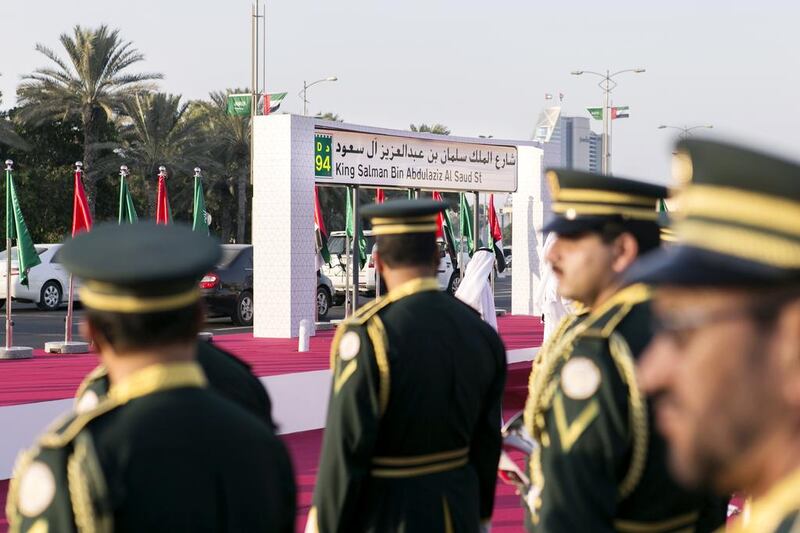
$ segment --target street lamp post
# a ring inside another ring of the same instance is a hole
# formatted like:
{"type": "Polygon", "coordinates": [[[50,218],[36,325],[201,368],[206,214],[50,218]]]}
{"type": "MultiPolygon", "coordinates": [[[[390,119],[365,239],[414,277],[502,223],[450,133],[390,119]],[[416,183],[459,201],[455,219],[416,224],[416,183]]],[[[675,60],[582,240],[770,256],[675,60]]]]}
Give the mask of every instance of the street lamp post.
{"type": "Polygon", "coordinates": [[[585,74],[590,74],[602,78],[598,85],[604,92],[603,121],[603,136],[602,173],[607,175],[611,173],[611,163],[610,140],[611,120],[609,116],[610,108],[610,93],[615,89],[618,84],[613,78],[621,74],[629,72],[638,73],[643,73],[647,70],[643,68],[637,68],[633,69],[626,69],[611,73],[608,69],[604,74],[599,72],[579,70],[570,72],[572,75],[579,76],[585,74]]]}
{"type": "Polygon", "coordinates": [[[303,107],[303,115],[307,117],[307,106],[308,102],[307,97],[307,90],[312,86],[319,83],[324,82],[334,82],[339,79],[335,76],[329,76],[329,77],[317,80],[311,83],[307,83],[304,79],[303,85],[303,89],[301,92],[304,106],[303,107]]]}
{"type": "Polygon", "coordinates": [[[681,132],[680,137],[681,139],[685,139],[690,136],[692,131],[699,129],[713,129],[713,125],[698,125],[689,127],[684,125],[685,126],[679,126],[665,125],[661,124],[657,129],[675,129],[681,132]]]}

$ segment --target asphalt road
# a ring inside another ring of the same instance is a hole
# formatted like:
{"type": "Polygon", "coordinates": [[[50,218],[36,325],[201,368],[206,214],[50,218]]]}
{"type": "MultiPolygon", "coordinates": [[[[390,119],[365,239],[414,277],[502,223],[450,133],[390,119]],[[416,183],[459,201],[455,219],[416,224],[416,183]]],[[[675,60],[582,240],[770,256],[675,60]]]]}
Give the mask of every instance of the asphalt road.
{"type": "MultiPolygon", "coordinates": [[[[65,332],[66,305],[62,306],[58,311],[48,312],[39,311],[34,304],[14,303],[12,307],[14,324],[13,344],[19,346],[26,346],[41,350],[46,342],[63,340],[65,332]]],[[[236,327],[228,318],[214,318],[207,321],[204,330],[219,335],[234,333],[252,332],[252,327],[236,327]]],[[[495,291],[495,304],[498,309],[510,310],[511,300],[511,277],[508,275],[503,278],[496,280],[495,291]]],[[[78,331],[78,325],[84,313],[78,305],[74,312],[73,335],[73,340],[82,340],[78,331]]],[[[336,306],[331,309],[325,321],[340,320],[344,317],[344,306],[336,306]]],[[[5,317],[4,310],[0,313],[0,343],[5,344],[5,317]]]]}

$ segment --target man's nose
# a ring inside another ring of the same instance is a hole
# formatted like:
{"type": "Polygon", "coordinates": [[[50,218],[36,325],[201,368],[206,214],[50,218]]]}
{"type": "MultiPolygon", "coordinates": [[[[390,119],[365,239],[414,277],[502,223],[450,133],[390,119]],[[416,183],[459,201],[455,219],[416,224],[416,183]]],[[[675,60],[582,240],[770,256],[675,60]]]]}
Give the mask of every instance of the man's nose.
{"type": "Polygon", "coordinates": [[[675,346],[662,335],[657,335],[646,349],[638,365],[637,372],[637,378],[641,389],[647,395],[656,394],[668,388],[678,364],[678,354],[675,346]]]}

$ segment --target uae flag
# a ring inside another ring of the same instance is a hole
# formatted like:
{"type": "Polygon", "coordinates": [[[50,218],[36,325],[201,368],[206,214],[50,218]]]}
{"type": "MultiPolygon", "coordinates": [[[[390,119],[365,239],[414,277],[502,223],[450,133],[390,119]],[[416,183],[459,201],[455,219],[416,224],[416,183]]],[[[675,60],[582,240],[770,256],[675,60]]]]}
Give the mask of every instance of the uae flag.
{"type": "Polygon", "coordinates": [[[490,233],[496,258],[498,272],[503,272],[506,267],[505,257],[503,252],[502,231],[494,206],[493,199],[494,194],[490,194],[489,199],[489,214],[488,212],[490,233]]]}
{"type": "Polygon", "coordinates": [[[74,237],[82,231],[90,231],[92,224],[92,219],[87,199],[82,181],[82,171],[76,168],[74,176],[74,189],[73,212],[72,235],[74,237]]]}
{"type": "MultiPolygon", "coordinates": [[[[455,245],[455,240],[453,234],[453,227],[448,214],[447,209],[437,215],[437,227],[436,234],[437,238],[443,238],[445,242],[447,249],[453,263],[453,268],[458,268],[458,258],[457,249],[455,245]]],[[[439,192],[433,191],[433,200],[444,202],[443,198],[439,192]]]]}
{"type": "Polygon", "coordinates": [[[265,115],[276,112],[279,108],[283,100],[287,95],[286,91],[281,93],[264,93],[261,98],[262,102],[262,114],[265,115]]]}
{"type": "Polygon", "coordinates": [[[166,184],[166,175],[161,173],[158,177],[158,183],[156,207],[156,223],[165,225],[171,222],[172,218],[170,209],[166,184]]]}
{"type": "MultiPolygon", "coordinates": [[[[16,240],[18,252],[18,262],[19,280],[22,285],[29,286],[28,273],[30,269],[42,262],[34,246],[32,239],[25,223],[14,184],[12,172],[10,166],[6,170],[6,235],[9,240],[16,240]]],[[[7,254],[11,254],[11,250],[6,250],[7,254]]]]}
{"type": "Polygon", "coordinates": [[[621,107],[611,107],[611,118],[612,120],[625,118],[629,118],[629,106],[625,106],[621,107]]]}
{"type": "Polygon", "coordinates": [[[330,255],[328,247],[328,243],[327,232],[325,227],[319,200],[317,187],[315,185],[314,194],[314,221],[316,242],[317,254],[321,257],[323,262],[330,265],[330,255]]]}

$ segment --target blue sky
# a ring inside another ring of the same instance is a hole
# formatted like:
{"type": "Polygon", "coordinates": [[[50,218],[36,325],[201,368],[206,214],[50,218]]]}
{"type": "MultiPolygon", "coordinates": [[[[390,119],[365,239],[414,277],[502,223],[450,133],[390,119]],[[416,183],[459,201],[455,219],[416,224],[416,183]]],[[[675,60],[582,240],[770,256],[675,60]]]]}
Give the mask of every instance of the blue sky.
{"type": "MultiPolygon", "coordinates": [[[[302,103],[297,94],[306,81],[337,74],[339,82],[317,85],[309,91],[310,112],[334,111],[350,122],[405,130],[411,122],[442,122],[459,135],[491,134],[496,137],[529,139],[546,93],[564,92],[564,112],[585,115],[584,107],[599,105],[603,96],[594,79],[569,75],[574,69],[601,70],[643,66],[647,73],[620,77],[614,104],[631,106],[631,119],[614,121],[613,173],[661,181],[668,179],[672,134],[656,128],[661,123],[678,125],[713,124],[712,137],[744,142],[790,155],[800,150],[798,131],[800,72],[799,4],[786,1],[580,1],[362,1],[340,0],[336,2],[285,0],[268,3],[267,88],[290,93],[281,110],[302,113],[302,103]]],[[[38,41],[59,51],[58,35],[78,23],[89,26],[107,22],[147,56],[138,69],[164,73],[161,89],[191,98],[204,98],[209,91],[250,84],[250,0],[151,0],[1,0],[0,5],[0,84],[4,107],[12,106],[19,76],[47,63],[33,48],[38,41]]]]}

